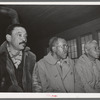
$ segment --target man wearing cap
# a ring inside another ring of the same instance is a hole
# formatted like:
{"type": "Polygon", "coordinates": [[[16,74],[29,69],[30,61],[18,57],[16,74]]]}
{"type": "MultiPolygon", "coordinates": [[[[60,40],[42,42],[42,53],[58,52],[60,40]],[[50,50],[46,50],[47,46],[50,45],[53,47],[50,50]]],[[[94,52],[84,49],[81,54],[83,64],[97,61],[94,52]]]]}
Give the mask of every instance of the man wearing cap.
{"type": "Polygon", "coordinates": [[[85,54],[84,54],[81,56],[79,58],[75,66],[77,72],[79,76],[78,81],[76,78],[76,85],[75,90],[78,92],[94,93],[100,92],[100,61],[98,60],[99,56],[99,50],[97,42],[98,41],[92,40],[90,41],[89,41],[85,44],[85,48],[84,51],[85,49],[85,54]]]}

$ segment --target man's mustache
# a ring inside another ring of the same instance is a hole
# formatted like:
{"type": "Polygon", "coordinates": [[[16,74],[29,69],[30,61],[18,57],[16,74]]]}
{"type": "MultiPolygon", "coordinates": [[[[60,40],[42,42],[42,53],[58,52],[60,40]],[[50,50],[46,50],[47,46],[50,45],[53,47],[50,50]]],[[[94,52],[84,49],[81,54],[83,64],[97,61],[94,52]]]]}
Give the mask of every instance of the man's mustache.
{"type": "Polygon", "coordinates": [[[19,45],[22,44],[27,44],[25,43],[27,42],[23,41],[19,43],[19,45]]]}

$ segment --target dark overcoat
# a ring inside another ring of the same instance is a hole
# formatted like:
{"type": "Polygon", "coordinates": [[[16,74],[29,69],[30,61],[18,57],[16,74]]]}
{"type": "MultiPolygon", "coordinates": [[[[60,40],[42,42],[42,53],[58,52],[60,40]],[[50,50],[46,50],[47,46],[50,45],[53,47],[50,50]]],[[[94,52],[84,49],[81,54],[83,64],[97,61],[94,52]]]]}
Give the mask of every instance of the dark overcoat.
{"type": "Polygon", "coordinates": [[[9,92],[9,88],[11,92],[11,88],[13,92],[14,91],[20,92],[18,91],[22,92],[20,91],[27,92],[32,92],[32,75],[34,66],[36,61],[36,57],[35,54],[34,54],[30,51],[29,47],[26,47],[23,51],[23,65],[22,63],[23,67],[23,71],[22,80],[23,89],[21,89],[18,85],[16,78],[14,67],[14,65],[10,59],[9,60],[7,48],[7,43],[6,41],[1,45],[0,50],[0,91],[3,92],[9,92]]]}

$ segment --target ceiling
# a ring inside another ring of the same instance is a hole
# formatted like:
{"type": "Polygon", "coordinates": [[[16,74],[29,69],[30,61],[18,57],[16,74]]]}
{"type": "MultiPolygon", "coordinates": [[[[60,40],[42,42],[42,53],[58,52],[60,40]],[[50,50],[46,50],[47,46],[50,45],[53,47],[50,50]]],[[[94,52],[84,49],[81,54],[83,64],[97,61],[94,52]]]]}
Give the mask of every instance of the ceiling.
{"type": "Polygon", "coordinates": [[[72,28],[76,26],[87,22],[95,19],[100,17],[100,6],[95,5],[91,6],[85,5],[87,6],[77,5],[61,5],[63,6],[57,5],[27,5],[29,6],[25,5],[20,6],[16,5],[18,6],[12,5],[14,6],[7,6],[14,9],[18,12],[16,13],[18,13],[20,22],[26,25],[28,28],[31,34],[34,35],[34,39],[38,40],[37,39],[37,38],[44,39],[49,36],[52,36],[68,29],[72,28]]]}
{"type": "MultiPolygon", "coordinates": [[[[24,24],[27,28],[27,29],[29,35],[29,39],[27,40],[31,43],[30,44],[31,47],[33,43],[35,47],[38,48],[39,46],[42,47],[45,45],[49,44],[46,42],[45,41],[51,37],[59,33],[74,27],[78,25],[80,25],[84,23],[88,22],[97,18],[100,18],[100,5],[5,5],[8,7],[15,9],[17,12],[19,17],[20,23],[24,24]]],[[[39,48],[38,50],[40,50],[39,48]]]]}

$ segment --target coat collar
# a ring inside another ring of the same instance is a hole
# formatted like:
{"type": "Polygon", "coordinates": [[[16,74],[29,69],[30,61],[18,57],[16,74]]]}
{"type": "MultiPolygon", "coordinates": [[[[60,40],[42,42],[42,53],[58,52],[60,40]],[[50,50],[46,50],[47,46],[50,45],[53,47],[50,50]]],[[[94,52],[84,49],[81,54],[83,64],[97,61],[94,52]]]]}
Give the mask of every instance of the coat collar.
{"type": "MultiPolygon", "coordinates": [[[[7,52],[7,41],[4,41],[0,47],[0,54],[1,54],[5,52],[7,52]]],[[[30,50],[30,49],[31,48],[27,47],[23,50],[26,52],[30,50]]]]}
{"type": "MultiPolygon", "coordinates": [[[[51,54],[51,52],[49,52],[44,58],[48,63],[54,65],[58,62],[51,54]]],[[[62,61],[64,62],[68,62],[68,56],[67,58],[62,61]]]]}
{"type": "Polygon", "coordinates": [[[56,64],[57,62],[57,60],[52,56],[50,52],[43,58],[50,64],[56,64]]]}
{"type": "MultiPolygon", "coordinates": [[[[84,64],[87,64],[83,66],[88,69],[93,73],[94,73],[93,70],[93,65],[94,61],[93,63],[84,53],[79,59],[80,62],[84,62],[84,64]],[[88,67],[87,68],[87,66],[88,66],[88,67]]],[[[96,64],[98,60],[96,58],[96,64]]]]}
{"type": "MultiPolygon", "coordinates": [[[[79,59],[86,62],[91,65],[92,62],[84,53],[79,59]]],[[[96,61],[97,61],[97,60],[96,59],[96,61]]]]}
{"type": "Polygon", "coordinates": [[[4,41],[0,47],[0,54],[5,53],[3,52],[7,52],[7,47],[6,49],[7,45],[7,42],[5,40],[5,43],[4,41]]]}

